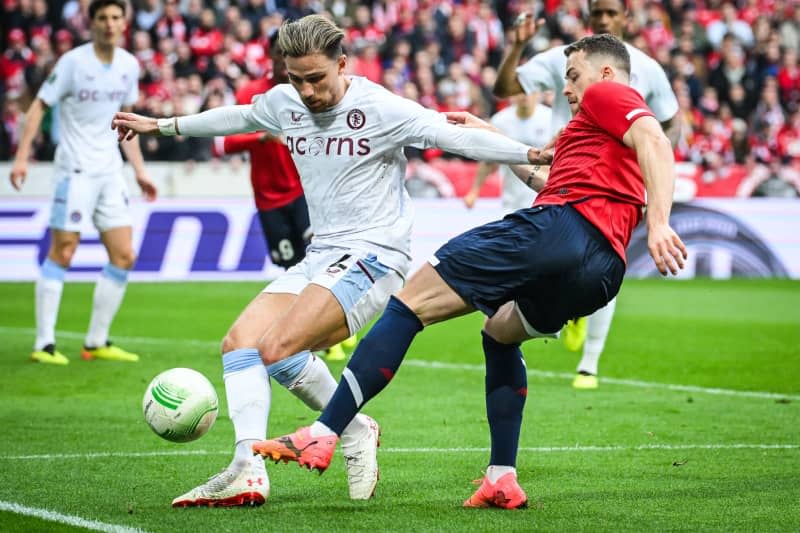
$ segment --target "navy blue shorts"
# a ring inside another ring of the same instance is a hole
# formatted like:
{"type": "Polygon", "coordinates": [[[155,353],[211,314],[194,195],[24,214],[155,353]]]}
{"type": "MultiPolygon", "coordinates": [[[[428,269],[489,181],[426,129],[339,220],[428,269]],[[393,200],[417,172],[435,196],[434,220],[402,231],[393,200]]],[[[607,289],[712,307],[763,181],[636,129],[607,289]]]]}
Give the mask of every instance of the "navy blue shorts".
{"type": "Polygon", "coordinates": [[[281,267],[288,268],[300,262],[305,256],[306,248],[310,242],[311,234],[309,215],[305,197],[301,195],[289,204],[275,209],[259,211],[260,222],[266,239],[272,262],[281,267]]]}
{"type": "Polygon", "coordinates": [[[435,253],[438,263],[435,268],[449,286],[472,306],[491,317],[501,305],[515,300],[528,323],[541,333],[557,332],[568,320],[587,315],[602,307],[616,295],[621,285],[625,271],[624,262],[601,233],[570,205],[544,205],[515,211],[501,220],[477,227],[450,240],[435,253]]]}

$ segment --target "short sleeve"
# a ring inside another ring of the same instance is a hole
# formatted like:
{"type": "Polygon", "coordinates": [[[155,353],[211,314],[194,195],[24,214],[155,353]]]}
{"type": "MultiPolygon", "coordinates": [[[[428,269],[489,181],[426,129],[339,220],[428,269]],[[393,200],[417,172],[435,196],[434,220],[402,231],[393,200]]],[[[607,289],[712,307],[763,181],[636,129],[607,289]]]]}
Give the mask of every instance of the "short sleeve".
{"type": "Polygon", "coordinates": [[[580,107],[580,112],[585,114],[599,127],[620,141],[632,124],[638,119],[645,116],[655,117],[653,113],[647,106],[640,94],[634,89],[626,85],[614,82],[598,82],[586,89],[580,107]]]}
{"type": "Polygon", "coordinates": [[[137,102],[139,94],[138,85],[139,81],[140,69],[138,62],[134,60],[131,64],[130,72],[129,74],[132,78],[129,90],[123,102],[123,106],[133,106],[137,102]]]}
{"type": "Polygon", "coordinates": [[[516,69],[517,77],[526,94],[558,89],[557,83],[554,77],[564,73],[557,73],[556,59],[558,59],[557,54],[562,53],[561,46],[538,54],[534,56],[516,69]]]}
{"type": "Polygon", "coordinates": [[[72,69],[72,61],[69,54],[59,59],[52,71],[39,90],[37,97],[52,107],[69,94],[71,89],[72,69]]]}
{"type": "Polygon", "coordinates": [[[259,129],[263,129],[277,135],[282,133],[282,129],[275,109],[281,109],[280,99],[281,94],[277,86],[264,93],[253,97],[251,111],[251,121],[259,126],[259,129]]]}

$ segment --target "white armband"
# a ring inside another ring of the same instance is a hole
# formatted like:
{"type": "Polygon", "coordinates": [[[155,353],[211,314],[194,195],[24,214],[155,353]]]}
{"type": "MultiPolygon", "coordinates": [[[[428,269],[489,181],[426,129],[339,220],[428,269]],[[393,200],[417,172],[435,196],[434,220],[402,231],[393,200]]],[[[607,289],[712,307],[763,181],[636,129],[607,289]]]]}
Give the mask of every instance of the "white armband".
{"type": "Polygon", "coordinates": [[[157,125],[159,132],[161,136],[175,136],[179,134],[177,127],[177,117],[171,117],[167,118],[161,118],[157,120],[157,125]]]}

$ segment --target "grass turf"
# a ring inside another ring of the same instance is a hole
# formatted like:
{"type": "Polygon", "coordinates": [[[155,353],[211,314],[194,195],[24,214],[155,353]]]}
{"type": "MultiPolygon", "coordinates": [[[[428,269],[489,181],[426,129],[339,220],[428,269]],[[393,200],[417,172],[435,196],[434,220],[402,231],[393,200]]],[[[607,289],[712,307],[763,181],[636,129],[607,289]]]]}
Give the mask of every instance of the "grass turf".
{"type": "MultiPolygon", "coordinates": [[[[126,528],[157,532],[289,530],[518,531],[649,530],[797,531],[800,527],[800,429],[800,283],[788,281],[675,282],[627,280],[601,364],[601,387],[595,391],[573,391],[569,381],[580,355],[566,351],[559,342],[531,342],[524,346],[530,382],[518,464],[519,477],[530,498],[530,509],[512,512],[461,509],[486,463],[489,440],[483,405],[483,375],[479,336],[481,317],[476,314],[428,329],[417,337],[394,383],[364,409],[382,423],[381,480],[373,502],[350,502],[340,455],[322,478],[291,465],[269,465],[272,494],[264,507],[253,509],[170,509],[170,500],[218,471],[228,463],[233,432],[226,411],[217,344],[228,326],[261,286],[253,283],[132,284],[113,328],[113,340],[143,356],[138,364],[80,361],[78,354],[89,315],[92,284],[66,284],[59,321],[58,348],[73,360],[66,368],[28,362],[33,335],[32,284],[0,284],[0,386],[3,408],[0,412],[0,531],[75,531],[87,528],[124,532],[126,528]],[[175,365],[196,368],[211,378],[221,396],[221,414],[211,433],[193,443],[178,445],[163,441],[150,432],[141,418],[141,395],[152,376],[175,365]]],[[[284,434],[314,417],[280,386],[274,386],[270,435],[284,434]]],[[[337,378],[344,363],[330,364],[337,378]]]]}

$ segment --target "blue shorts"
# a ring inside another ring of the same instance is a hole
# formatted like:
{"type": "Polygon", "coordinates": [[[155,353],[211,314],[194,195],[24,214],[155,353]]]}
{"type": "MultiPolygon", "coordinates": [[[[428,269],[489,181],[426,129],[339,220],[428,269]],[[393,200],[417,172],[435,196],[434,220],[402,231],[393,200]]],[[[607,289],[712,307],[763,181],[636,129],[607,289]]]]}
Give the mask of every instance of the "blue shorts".
{"type": "Polygon", "coordinates": [[[569,205],[543,205],[516,211],[503,219],[477,227],[450,240],[435,253],[434,267],[448,285],[472,306],[491,317],[501,305],[515,300],[528,323],[541,333],[555,333],[569,320],[588,315],[607,304],[619,291],[625,272],[625,264],[600,231],[569,205]]]}

